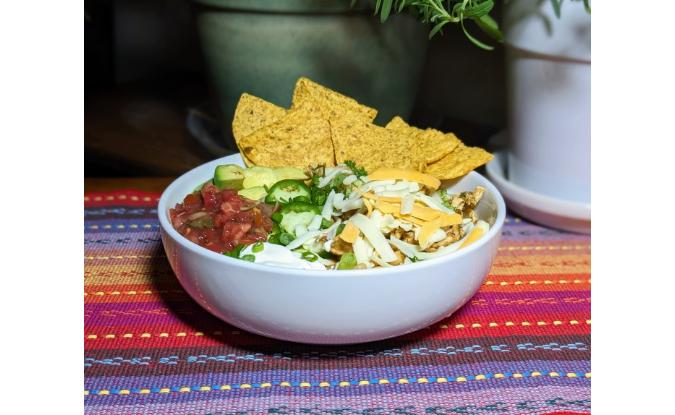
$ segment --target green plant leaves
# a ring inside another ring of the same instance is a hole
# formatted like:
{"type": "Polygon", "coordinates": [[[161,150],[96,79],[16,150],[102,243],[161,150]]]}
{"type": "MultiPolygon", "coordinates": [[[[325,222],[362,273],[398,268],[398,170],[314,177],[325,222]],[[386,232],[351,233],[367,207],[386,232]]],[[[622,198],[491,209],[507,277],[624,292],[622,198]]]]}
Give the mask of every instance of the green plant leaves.
{"type": "Polygon", "coordinates": [[[474,19],[474,21],[479,27],[482,31],[494,39],[499,42],[503,42],[503,35],[499,28],[498,24],[493,18],[486,14],[477,19],[474,19]]]}
{"type": "Polygon", "coordinates": [[[466,29],[464,24],[464,20],[460,20],[460,24],[465,35],[474,45],[486,50],[493,50],[494,48],[493,46],[487,45],[471,35],[466,29]]]}
{"type": "Polygon", "coordinates": [[[489,16],[495,5],[494,0],[375,0],[374,14],[379,16],[381,22],[385,22],[393,12],[402,13],[406,8],[417,13],[423,22],[432,24],[429,34],[430,39],[440,32],[442,33],[442,28],[449,23],[460,23],[465,34],[470,41],[479,47],[489,50],[494,48],[480,41],[468,33],[463,23],[466,19],[475,21],[480,28],[492,38],[498,41],[502,41],[502,35],[496,21],[489,16]]]}
{"type": "Polygon", "coordinates": [[[429,39],[431,39],[434,35],[438,33],[445,24],[450,23],[447,21],[442,21],[434,26],[430,32],[429,35],[429,39]]]}
{"type": "Polygon", "coordinates": [[[383,0],[382,5],[380,17],[381,22],[385,22],[387,18],[388,18],[391,11],[393,0],[383,0]]]}

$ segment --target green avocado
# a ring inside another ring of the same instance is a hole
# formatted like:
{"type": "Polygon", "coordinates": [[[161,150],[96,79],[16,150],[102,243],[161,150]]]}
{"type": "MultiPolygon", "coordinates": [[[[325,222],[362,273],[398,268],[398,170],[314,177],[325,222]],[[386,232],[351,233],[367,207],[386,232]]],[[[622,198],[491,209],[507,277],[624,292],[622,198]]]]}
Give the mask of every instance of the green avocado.
{"type": "Polygon", "coordinates": [[[242,167],[232,164],[228,164],[226,165],[220,165],[216,167],[214,175],[214,183],[218,189],[233,189],[237,190],[242,188],[245,177],[244,170],[242,167]]]}
{"type": "Polygon", "coordinates": [[[248,199],[254,200],[258,201],[266,197],[267,193],[263,186],[258,186],[240,190],[238,192],[239,195],[248,199]]]}
{"type": "Polygon", "coordinates": [[[246,189],[256,187],[263,187],[265,186],[270,187],[279,180],[273,168],[255,166],[244,170],[244,174],[243,187],[246,189]]]}
{"type": "Polygon", "coordinates": [[[278,167],[274,169],[279,181],[288,179],[297,180],[307,180],[308,178],[305,173],[301,169],[290,167],[278,167]]]}

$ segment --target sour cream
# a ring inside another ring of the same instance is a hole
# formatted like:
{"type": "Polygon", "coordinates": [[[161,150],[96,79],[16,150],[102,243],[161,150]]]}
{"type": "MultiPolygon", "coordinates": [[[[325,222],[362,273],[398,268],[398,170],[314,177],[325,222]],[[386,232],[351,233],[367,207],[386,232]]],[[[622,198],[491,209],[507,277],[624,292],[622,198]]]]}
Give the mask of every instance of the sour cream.
{"type": "Polygon", "coordinates": [[[253,252],[253,245],[249,245],[242,250],[240,256],[249,254],[255,256],[255,263],[280,267],[300,269],[311,269],[324,270],[327,268],[318,261],[312,262],[302,259],[301,254],[292,251],[281,245],[267,243],[263,243],[263,250],[259,252],[253,252]]]}

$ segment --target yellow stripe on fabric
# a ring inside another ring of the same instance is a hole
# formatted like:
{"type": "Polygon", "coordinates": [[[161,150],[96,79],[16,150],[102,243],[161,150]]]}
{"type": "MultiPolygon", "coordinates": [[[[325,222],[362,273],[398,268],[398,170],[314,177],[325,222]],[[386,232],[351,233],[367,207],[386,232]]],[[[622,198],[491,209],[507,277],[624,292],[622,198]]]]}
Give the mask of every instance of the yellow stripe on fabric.
{"type": "Polygon", "coordinates": [[[585,245],[540,245],[536,246],[530,245],[522,245],[500,246],[497,251],[504,251],[508,252],[517,251],[568,251],[587,250],[591,249],[591,244],[585,245]]]}
{"type": "MultiPolygon", "coordinates": [[[[504,326],[505,327],[512,327],[516,326],[529,327],[533,326],[562,325],[562,324],[577,325],[581,323],[577,320],[569,320],[567,321],[553,320],[551,321],[525,321],[515,322],[511,321],[501,322],[477,323],[473,323],[469,324],[465,323],[459,323],[452,325],[443,324],[439,325],[439,328],[444,329],[448,329],[452,328],[457,329],[473,328],[498,327],[504,326]]],[[[584,320],[586,325],[591,325],[591,319],[584,320]]]]}
{"type": "Polygon", "coordinates": [[[581,255],[520,255],[516,256],[510,255],[497,255],[490,272],[492,276],[501,275],[533,275],[576,274],[590,274],[591,268],[591,258],[590,254],[585,254],[581,255]]]}
{"type": "MultiPolygon", "coordinates": [[[[580,374],[573,372],[549,372],[543,373],[535,371],[523,373],[517,372],[507,374],[503,373],[485,374],[479,374],[472,376],[458,376],[454,378],[440,377],[431,377],[407,378],[400,378],[395,382],[391,383],[388,379],[362,380],[355,382],[346,381],[332,382],[324,381],[313,384],[305,381],[296,383],[295,387],[305,388],[348,387],[354,386],[387,385],[395,384],[402,385],[410,384],[459,383],[478,381],[488,381],[492,379],[524,379],[530,377],[546,376],[553,379],[560,378],[580,378],[580,374]]],[[[184,386],[173,389],[177,393],[207,392],[214,391],[229,391],[235,389],[253,389],[274,387],[271,383],[267,382],[257,384],[252,382],[232,385],[209,386],[205,385],[194,387],[184,386]]],[[[84,396],[102,396],[120,394],[131,394],[170,393],[172,388],[156,388],[154,392],[148,388],[139,389],[134,392],[129,388],[121,389],[114,393],[107,389],[95,390],[84,390],[84,396]]],[[[282,381],[276,386],[285,388],[294,386],[288,381],[282,381]]],[[[583,379],[591,379],[591,372],[583,373],[583,379]]]]}
{"type": "Polygon", "coordinates": [[[85,256],[84,259],[87,260],[110,260],[131,259],[147,259],[166,258],[166,255],[101,255],[99,256],[85,256]]]}
{"type": "MultiPolygon", "coordinates": [[[[579,325],[584,324],[589,325],[593,324],[589,318],[584,320],[570,320],[532,321],[523,321],[515,322],[511,321],[501,322],[477,323],[459,323],[452,325],[442,324],[437,327],[444,329],[482,329],[488,327],[492,328],[499,327],[525,327],[546,326],[551,325],[556,326],[568,324],[569,325],[579,325]]],[[[114,339],[118,336],[125,338],[131,338],[138,337],[142,338],[185,337],[189,335],[197,337],[205,336],[204,332],[199,331],[191,333],[181,332],[172,333],[162,332],[153,334],[148,332],[140,333],[125,333],[120,335],[112,333],[106,334],[85,334],[85,339],[89,340],[108,339],[114,339]]],[[[223,336],[223,331],[213,331],[208,334],[215,336],[223,336]]],[[[229,334],[241,334],[236,330],[231,330],[229,334]]]]}
{"type": "Polygon", "coordinates": [[[590,284],[592,279],[565,279],[543,280],[532,280],[522,279],[524,280],[508,281],[502,281],[488,280],[482,285],[487,286],[498,286],[521,285],[539,285],[562,284],[590,284]]]}

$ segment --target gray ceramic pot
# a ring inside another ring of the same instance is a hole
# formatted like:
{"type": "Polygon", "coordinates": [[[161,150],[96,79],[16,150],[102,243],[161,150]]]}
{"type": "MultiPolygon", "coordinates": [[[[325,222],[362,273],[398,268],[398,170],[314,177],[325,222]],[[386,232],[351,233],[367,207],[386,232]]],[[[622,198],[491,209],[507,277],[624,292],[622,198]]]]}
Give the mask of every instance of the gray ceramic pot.
{"type": "Polygon", "coordinates": [[[361,102],[379,110],[377,123],[385,123],[394,115],[408,116],[413,106],[426,53],[428,28],[410,16],[402,15],[393,16],[383,25],[372,14],[372,9],[360,8],[351,9],[349,0],[196,0],[196,21],[207,68],[213,89],[219,102],[227,133],[231,131],[229,124],[237,101],[242,92],[247,92],[285,107],[289,107],[295,80],[302,75],[355,98],[361,102]]]}

